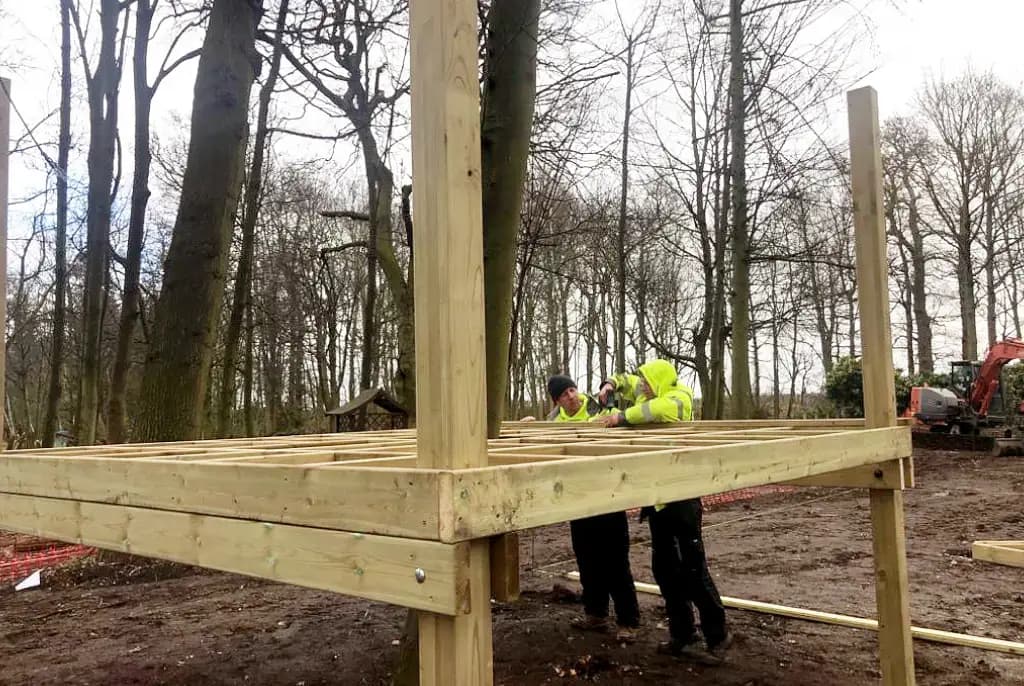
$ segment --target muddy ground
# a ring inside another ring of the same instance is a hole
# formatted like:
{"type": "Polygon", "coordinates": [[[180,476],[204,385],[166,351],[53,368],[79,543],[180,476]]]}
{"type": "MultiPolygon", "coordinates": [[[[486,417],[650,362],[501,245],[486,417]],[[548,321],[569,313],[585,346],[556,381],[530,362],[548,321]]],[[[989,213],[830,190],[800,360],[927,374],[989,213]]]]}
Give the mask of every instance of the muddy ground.
{"type": "MultiPolygon", "coordinates": [[[[45,574],[42,589],[20,592],[0,591],[0,684],[387,684],[405,612],[390,606],[164,563],[108,557],[45,574]]],[[[639,643],[620,647],[601,635],[580,635],[566,627],[580,606],[552,591],[561,574],[573,569],[567,527],[559,525],[522,534],[523,600],[494,608],[495,683],[532,685],[549,683],[769,685],[852,685],[878,682],[874,633],[732,610],[728,615],[738,639],[727,664],[710,668],[654,654],[655,644],[666,637],[657,596],[641,596],[645,624],[639,643]]],[[[1020,641],[1024,640],[1024,570],[970,560],[970,542],[976,539],[1024,539],[1024,458],[992,458],[981,455],[918,451],[916,463],[919,487],[906,495],[908,558],[915,625],[1020,641]]],[[[874,604],[867,496],[857,491],[805,489],[717,507],[707,514],[705,536],[713,571],[723,595],[871,617],[874,604]]],[[[1024,657],[916,641],[917,683],[927,685],[1024,684],[1024,657]]],[[[646,530],[634,521],[634,572],[640,580],[651,581],[646,530]]]]}

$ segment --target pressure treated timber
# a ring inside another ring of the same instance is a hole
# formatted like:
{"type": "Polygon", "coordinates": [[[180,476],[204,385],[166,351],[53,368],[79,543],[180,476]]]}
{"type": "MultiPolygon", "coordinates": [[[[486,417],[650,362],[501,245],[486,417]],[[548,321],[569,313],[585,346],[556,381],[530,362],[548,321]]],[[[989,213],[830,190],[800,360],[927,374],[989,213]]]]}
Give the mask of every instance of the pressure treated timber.
{"type": "MultiPolygon", "coordinates": [[[[487,455],[481,150],[478,63],[478,9],[476,0],[419,0],[409,3],[412,165],[413,169],[414,235],[417,440],[417,465],[425,468],[456,469],[488,465],[487,455]]],[[[490,605],[490,546],[488,540],[471,541],[466,573],[470,592],[470,613],[453,617],[429,613],[419,613],[420,686],[488,686],[493,683],[492,627],[490,605]]]]}
{"type": "MultiPolygon", "coordinates": [[[[439,471],[415,470],[357,466],[313,468],[302,466],[221,463],[207,464],[109,458],[24,457],[0,454],[0,492],[133,506],[423,539],[438,539],[439,471]]],[[[0,511],[0,528],[4,518],[0,511]]]]}
{"type": "MultiPolygon", "coordinates": [[[[254,442],[251,461],[242,455],[208,461],[178,461],[154,459],[140,446],[145,457],[134,459],[128,451],[118,458],[30,457],[22,452],[5,454],[0,460],[0,492],[103,502],[417,538],[438,539],[441,504],[438,481],[458,477],[458,470],[415,468],[415,453],[373,449],[372,443],[348,452],[263,451],[254,442]],[[302,464],[292,466],[276,464],[285,455],[300,455],[302,464]],[[305,459],[328,457],[326,462],[305,463],[305,459]]],[[[496,470],[519,463],[557,474],[571,464],[590,463],[608,469],[607,454],[638,479],[672,454],[688,470],[692,461],[721,466],[704,485],[693,471],[694,487],[708,493],[749,485],[750,479],[791,480],[793,474],[809,474],[807,464],[814,464],[815,473],[831,472],[844,465],[821,460],[836,449],[860,451],[867,465],[909,455],[909,431],[895,428],[888,455],[883,446],[869,456],[860,449],[874,445],[863,430],[829,431],[817,436],[803,432],[791,438],[752,441],[735,437],[726,444],[692,445],[682,429],[676,432],[661,430],[653,446],[649,433],[631,429],[597,429],[596,434],[604,438],[585,441],[572,434],[570,443],[545,444],[540,434],[527,443],[510,446],[498,438],[489,458],[496,470]],[[740,482],[722,481],[728,471],[743,471],[751,463],[763,464],[768,471],[740,482]]],[[[830,479],[838,486],[875,486],[852,472],[836,472],[813,483],[820,486],[830,479]]],[[[624,489],[616,482],[607,489],[614,510],[624,489]]],[[[587,469],[578,465],[574,469],[586,477],[587,469]]],[[[661,496],[652,490],[651,503],[661,496]]],[[[573,492],[582,486],[564,485],[573,492]]]]}
{"type": "MultiPolygon", "coordinates": [[[[873,88],[865,87],[848,92],[851,175],[859,316],[861,331],[863,394],[866,428],[890,427],[897,425],[889,307],[887,246],[884,215],[883,176],[877,95],[873,88]]],[[[912,686],[915,681],[909,598],[902,491],[869,489],[879,626],[880,660],[883,686],[912,686]]]]}
{"type": "Polygon", "coordinates": [[[914,479],[911,459],[900,459],[799,479],[787,483],[791,485],[806,487],[878,488],[896,490],[913,487],[914,479]]]}
{"type": "Polygon", "coordinates": [[[973,559],[1009,566],[1024,567],[1024,541],[975,541],[972,546],[972,555],[973,559]]]}
{"type": "Polygon", "coordinates": [[[910,432],[902,427],[857,431],[855,441],[847,433],[795,438],[755,444],[739,443],[726,446],[659,450],[633,454],[455,471],[441,477],[442,498],[450,491],[450,517],[445,501],[441,505],[441,540],[449,542],[472,539],[614,511],[800,478],[910,456],[910,432]]]}
{"type": "Polygon", "coordinates": [[[465,576],[469,544],[456,545],[347,532],[60,499],[0,494],[3,527],[14,531],[258,577],[308,587],[332,591],[448,615],[468,612],[469,603],[465,576]],[[423,583],[416,582],[416,568],[426,571],[423,583]]]}
{"type": "MultiPolygon", "coordinates": [[[[871,619],[744,599],[722,596],[722,602],[725,607],[847,627],[874,631],[878,631],[878,622],[871,619]]],[[[919,627],[912,627],[912,634],[914,638],[931,642],[974,648],[1024,656],[1024,643],[919,627]]],[[[660,595],[660,589],[654,584],[635,582],[635,586],[638,592],[660,595]]],[[[566,577],[578,582],[579,576],[578,572],[570,572],[566,577]]]]}
{"type": "MultiPolygon", "coordinates": [[[[155,458],[147,445],[139,446],[139,458],[126,448],[119,457],[80,457],[77,449],[49,450],[36,457],[19,450],[0,456],[0,492],[89,501],[423,539],[443,540],[454,541],[455,520],[447,519],[457,504],[449,494],[455,479],[466,478],[470,471],[419,468],[415,449],[389,450],[394,441],[383,433],[354,449],[308,450],[298,436],[299,449],[281,448],[280,437],[267,438],[277,447],[263,451],[260,441],[250,441],[246,450],[223,457],[177,460],[155,458]],[[442,480],[448,491],[442,496],[442,480]]],[[[909,430],[895,427],[887,440],[863,429],[836,430],[827,426],[819,436],[807,425],[789,439],[787,432],[772,432],[751,440],[747,433],[722,438],[723,443],[694,443],[685,424],[656,431],[593,428],[535,433],[527,443],[510,443],[508,438],[495,439],[489,452],[488,479],[499,479],[501,470],[529,467],[530,478],[523,488],[535,489],[547,479],[560,479],[567,494],[595,487],[594,474],[613,467],[629,474],[628,484],[605,479],[601,488],[578,502],[590,510],[607,501],[605,512],[620,508],[627,493],[640,506],[668,497],[657,479],[675,480],[675,472],[687,474],[686,494],[703,495],[751,485],[784,482],[819,473],[800,484],[851,487],[899,487],[898,474],[884,463],[909,455],[909,430]],[[835,471],[849,467],[849,459],[858,460],[853,471],[835,471]],[[652,487],[639,492],[634,485],[646,482],[652,487]],[[731,472],[743,472],[742,480],[729,479],[731,472]],[[872,475],[880,469],[884,477],[880,483],[872,475]],[[838,451],[843,461],[828,458],[838,451]],[[595,436],[588,441],[577,433],[595,436]]],[[[489,521],[486,536],[571,518],[571,512],[558,520],[557,510],[547,517],[518,521],[501,531],[489,521]]],[[[528,492],[503,494],[509,504],[527,497],[528,492]]],[[[469,530],[478,530],[481,525],[468,523],[469,530]]]]}

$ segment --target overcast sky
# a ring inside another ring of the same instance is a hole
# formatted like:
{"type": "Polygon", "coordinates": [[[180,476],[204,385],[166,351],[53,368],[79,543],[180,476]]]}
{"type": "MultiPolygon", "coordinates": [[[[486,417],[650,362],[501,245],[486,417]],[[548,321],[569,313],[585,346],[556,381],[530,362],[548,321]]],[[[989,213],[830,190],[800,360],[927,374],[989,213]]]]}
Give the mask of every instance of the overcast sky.
{"type": "MultiPolygon", "coordinates": [[[[1024,62],[1019,53],[1019,32],[1024,23],[1024,0],[876,0],[867,17],[874,26],[874,44],[864,47],[860,71],[867,75],[856,85],[872,85],[878,90],[881,118],[907,112],[922,82],[930,76],[956,76],[968,68],[991,69],[1004,80],[1018,87],[1024,80],[1024,62]]],[[[12,78],[15,103],[27,122],[36,123],[48,113],[55,113],[59,102],[59,16],[57,0],[0,0],[0,64],[14,64],[4,75],[12,78]]],[[[11,161],[11,229],[13,241],[35,210],[15,202],[41,188],[45,166],[37,152],[16,155],[11,161]]],[[[195,64],[181,70],[161,87],[154,105],[153,129],[157,135],[173,135],[172,112],[188,118],[195,64]]],[[[77,147],[73,154],[81,170],[72,171],[84,180],[84,161],[88,122],[85,102],[80,91],[73,118],[77,147]]],[[[845,132],[843,93],[835,93],[834,130],[845,132]]],[[[126,146],[130,145],[131,112],[129,98],[122,107],[121,132],[126,146]]],[[[44,144],[56,140],[56,115],[47,127],[41,128],[37,135],[44,144]]],[[[945,357],[956,356],[959,330],[947,334],[945,357]]],[[[12,123],[12,137],[18,139],[25,131],[16,116],[12,123]]],[[[130,97],[130,71],[123,82],[122,92],[130,97]]],[[[623,6],[633,9],[640,4],[634,0],[619,0],[623,6]]],[[[602,10],[612,17],[613,4],[606,1],[602,10]]],[[[76,82],[81,85],[81,66],[76,64],[76,82]]],[[[152,48],[152,54],[163,54],[159,43],[152,48]]],[[[202,41],[201,32],[194,32],[193,41],[202,41]]],[[[130,148],[126,148],[126,166],[130,166],[130,148]]],[[[157,58],[151,58],[151,69],[155,70],[157,58]]]]}
{"type": "MultiPolygon", "coordinates": [[[[1018,51],[1019,31],[1024,22],[1024,0],[879,0],[872,5],[869,18],[875,27],[875,40],[862,67],[867,76],[857,85],[873,85],[878,91],[882,118],[905,111],[923,80],[932,75],[955,75],[969,66],[979,69],[992,69],[1012,85],[1024,81],[1024,63],[1018,51]]],[[[0,23],[0,60],[17,64],[7,76],[12,77],[15,102],[26,120],[32,124],[56,108],[59,101],[59,18],[56,1],[26,0],[0,0],[5,20],[0,23]]],[[[158,132],[170,124],[169,108],[188,116],[194,69],[185,68],[162,86],[155,104],[154,127],[158,132]]],[[[38,160],[30,161],[21,156],[12,160],[12,197],[16,197],[39,185],[35,174],[25,167],[38,167],[38,160]]],[[[83,135],[87,124],[84,100],[79,102],[74,127],[83,135]]],[[[123,108],[121,131],[130,130],[130,108],[123,108]]],[[[16,118],[12,125],[12,136],[17,138],[25,131],[16,118]]],[[[130,93],[130,77],[126,76],[122,90],[130,93]]],[[[619,0],[626,7],[640,4],[619,0]]],[[[839,108],[842,104],[841,92],[836,94],[839,108]]]]}

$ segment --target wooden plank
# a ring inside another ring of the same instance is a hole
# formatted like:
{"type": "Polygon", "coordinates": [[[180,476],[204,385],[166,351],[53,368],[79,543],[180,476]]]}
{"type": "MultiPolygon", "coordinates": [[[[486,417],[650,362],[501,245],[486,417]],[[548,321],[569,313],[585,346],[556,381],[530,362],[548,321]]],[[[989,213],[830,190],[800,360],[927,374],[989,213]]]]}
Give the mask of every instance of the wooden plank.
{"type": "Polygon", "coordinates": [[[451,615],[468,611],[468,598],[462,592],[469,544],[454,545],[390,537],[96,503],[27,496],[0,494],[4,529],[257,577],[451,615]],[[425,572],[422,584],[416,578],[417,568],[425,572]]]}
{"type": "MultiPolygon", "coordinates": [[[[852,191],[855,237],[858,299],[861,336],[865,423],[870,428],[897,425],[889,309],[887,247],[884,216],[883,175],[876,91],[866,86],[848,93],[852,191]]],[[[912,685],[915,681],[905,546],[902,492],[871,489],[870,501],[874,546],[881,666],[883,684],[912,685]]]]}
{"type": "Polygon", "coordinates": [[[114,457],[125,458],[150,457],[184,458],[207,455],[214,457],[247,454],[255,455],[276,450],[321,449],[326,450],[365,447],[382,448],[398,446],[409,447],[416,445],[412,439],[400,437],[390,438],[385,437],[350,439],[339,439],[337,433],[326,436],[307,436],[267,437],[251,439],[233,439],[210,441],[167,442],[163,443],[107,445],[42,449],[26,449],[9,452],[13,455],[41,457],[50,456],[66,458],[71,457],[114,457]]]}
{"type": "Polygon", "coordinates": [[[973,559],[1014,567],[1024,567],[1024,541],[975,541],[972,546],[972,555],[973,559]]]}
{"type": "MultiPolygon", "coordinates": [[[[6,78],[0,78],[0,275],[4,276],[0,281],[0,322],[6,322],[7,298],[7,278],[6,280],[8,225],[10,132],[11,96],[11,81],[6,78]]],[[[0,379],[6,380],[6,353],[0,351],[0,379]]],[[[0,389],[0,408],[7,408],[5,382],[0,389]]],[[[0,411],[0,438],[4,437],[4,427],[6,412],[0,411]]],[[[0,439],[0,451],[5,446],[6,442],[0,439]]],[[[6,336],[2,338],[4,345],[2,350],[6,351],[6,336]]]]}
{"type": "Polygon", "coordinates": [[[912,478],[908,473],[909,466],[906,461],[901,459],[834,472],[787,482],[790,485],[806,487],[878,488],[902,490],[906,487],[912,487],[912,478]]]}
{"type": "Polygon", "coordinates": [[[911,454],[910,431],[901,427],[856,432],[854,441],[849,433],[795,438],[765,443],[658,450],[636,455],[578,459],[503,467],[453,471],[450,486],[441,478],[441,540],[450,542],[470,539],[555,523],[586,516],[800,478],[890,460],[911,454]]]}
{"type": "MultiPolygon", "coordinates": [[[[0,457],[0,492],[120,504],[142,507],[424,539],[438,539],[438,473],[430,470],[390,469],[374,467],[317,468],[252,464],[170,462],[140,460],[37,457],[12,457],[8,453],[0,457]]],[[[0,510],[0,528],[5,515],[0,510]]]]}
{"type": "MultiPolygon", "coordinates": [[[[732,597],[722,596],[722,602],[725,607],[847,627],[874,631],[878,631],[878,624],[876,620],[828,612],[824,612],[732,597]]],[[[944,644],[976,648],[1024,656],[1024,643],[918,627],[912,627],[912,636],[917,639],[944,644]]],[[[660,590],[657,585],[640,582],[634,583],[638,592],[660,595],[660,590]]],[[[579,572],[570,572],[566,577],[579,581],[579,572]]]]}
{"type": "MultiPolygon", "coordinates": [[[[417,402],[417,461],[421,467],[454,469],[487,465],[485,359],[477,8],[476,0],[419,0],[410,3],[411,109],[414,222],[416,376],[417,402]]],[[[470,554],[465,572],[470,594],[470,614],[452,618],[430,613],[420,613],[420,683],[424,686],[488,686],[493,683],[493,670],[489,543],[484,540],[470,542],[470,554]]]]}

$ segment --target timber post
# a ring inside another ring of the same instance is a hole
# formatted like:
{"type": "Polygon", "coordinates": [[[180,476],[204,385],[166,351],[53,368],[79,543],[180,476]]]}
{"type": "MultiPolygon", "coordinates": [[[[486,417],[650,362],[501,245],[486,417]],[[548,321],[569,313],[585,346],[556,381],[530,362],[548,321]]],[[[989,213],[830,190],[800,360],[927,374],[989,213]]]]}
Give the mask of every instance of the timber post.
{"type": "MultiPolygon", "coordinates": [[[[857,266],[857,283],[861,332],[864,409],[866,429],[897,426],[888,290],[887,253],[882,182],[883,176],[876,90],[869,86],[848,92],[852,192],[857,266]]],[[[902,490],[889,488],[870,488],[870,498],[882,682],[886,685],[913,685],[915,681],[906,556],[905,527],[902,490]]]]}
{"type": "MultiPolygon", "coordinates": [[[[410,3],[410,13],[414,234],[416,371],[417,379],[417,467],[448,469],[487,466],[485,340],[477,8],[476,0],[417,0],[410,3]]],[[[464,565],[469,613],[451,616],[422,611],[419,616],[420,682],[423,686],[487,686],[493,682],[489,540],[471,540],[464,565]]]]}

